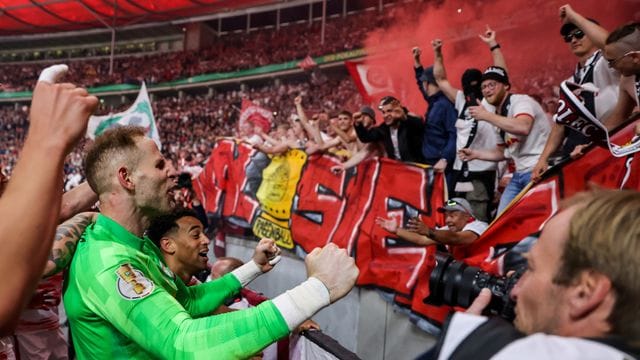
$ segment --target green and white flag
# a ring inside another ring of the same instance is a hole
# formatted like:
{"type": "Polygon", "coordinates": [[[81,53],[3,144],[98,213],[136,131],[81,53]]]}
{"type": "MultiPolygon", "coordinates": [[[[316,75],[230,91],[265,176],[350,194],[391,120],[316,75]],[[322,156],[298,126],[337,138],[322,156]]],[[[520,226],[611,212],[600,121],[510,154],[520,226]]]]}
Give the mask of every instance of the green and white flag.
{"type": "Polygon", "coordinates": [[[143,83],[139,93],[135,101],[131,107],[123,112],[115,114],[111,114],[103,116],[91,116],[87,128],[87,138],[94,139],[105,131],[111,128],[130,125],[143,127],[146,131],[146,135],[156,143],[159,149],[161,149],[161,144],[157,127],[155,121],[150,102],[145,83],[143,83]]]}

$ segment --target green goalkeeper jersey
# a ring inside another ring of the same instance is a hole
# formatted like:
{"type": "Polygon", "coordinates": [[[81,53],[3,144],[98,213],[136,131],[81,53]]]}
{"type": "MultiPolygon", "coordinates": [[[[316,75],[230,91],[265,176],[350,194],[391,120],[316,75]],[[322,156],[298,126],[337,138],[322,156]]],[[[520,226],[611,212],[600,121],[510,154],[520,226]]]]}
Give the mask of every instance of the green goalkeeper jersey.
{"type": "Polygon", "coordinates": [[[64,303],[73,336],[73,341],[78,359],[147,359],[152,358],[175,359],[240,359],[249,357],[271,343],[288,334],[288,328],[283,317],[270,300],[254,308],[213,316],[207,316],[227,298],[236,294],[242,286],[234,275],[228,274],[218,280],[188,288],[166,266],[157,247],[147,238],[136,237],[110,218],[100,215],[95,224],[88,227],[79,242],[69,270],[64,296],[64,303]]]}

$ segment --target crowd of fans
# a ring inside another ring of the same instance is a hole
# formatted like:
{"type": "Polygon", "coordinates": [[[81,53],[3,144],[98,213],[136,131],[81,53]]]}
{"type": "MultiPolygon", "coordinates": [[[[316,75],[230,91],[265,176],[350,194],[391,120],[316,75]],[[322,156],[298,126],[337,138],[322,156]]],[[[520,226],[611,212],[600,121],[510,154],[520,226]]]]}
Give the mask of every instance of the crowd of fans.
{"type": "MultiPolygon", "coordinates": [[[[313,74],[308,81],[291,81],[240,90],[232,90],[211,95],[186,95],[181,98],[174,96],[159,98],[153,101],[152,105],[163,147],[163,153],[180,167],[187,163],[186,158],[197,158],[200,164],[208,158],[212,144],[217,137],[233,136],[237,135],[237,121],[239,117],[243,98],[251,99],[254,103],[274,112],[274,125],[288,122],[289,116],[295,112],[294,98],[300,94],[306,95],[310,109],[316,112],[334,113],[344,108],[351,108],[362,102],[352,81],[348,77],[328,78],[321,74],[313,74]]],[[[0,152],[0,168],[5,175],[10,175],[17,159],[28,127],[28,106],[19,107],[0,107],[1,142],[6,145],[0,152]]],[[[87,140],[81,142],[69,155],[65,164],[65,187],[69,189],[79,184],[85,177],[82,163],[82,159],[87,140]]],[[[96,114],[114,113],[125,110],[131,104],[125,104],[119,107],[101,107],[96,114]]]]}
{"type": "MultiPolygon", "coordinates": [[[[563,74],[559,68],[520,85],[520,94],[511,93],[507,53],[503,56],[496,32],[488,28],[480,37],[493,57],[493,65],[483,70],[468,68],[461,76],[462,89],[453,88],[447,77],[441,39],[433,39],[434,65],[422,66],[420,47],[412,50],[417,87],[430,107],[423,117],[404,107],[402,99],[389,95],[380,100],[375,110],[362,102],[349,78],[329,79],[317,71],[303,82],[278,82],[267,86],[223,92],[209,95],[159,98],[152,103],[165,153],[179,171],[190,172],[204,164],[216,136],[240,137],[265,153],[276,154],[295,148],[311,154],[329,151],[344,161],[331,170],[340,173],[371,157],[387,157],[398,161],[426,163],[446,176],[452,198],[436,210],[445,213],[446,225],[434,229],[413,218],[405,229],[393,219],[377,218],[376,223],[389,232],[418,245],[446,245],[451,254],[479,238],[491,219],[500,213],[532,181],[538,181],[552,163],[553,156],[578,158],[588,144],[604,140],[580,132],[581,123],[552,122],[551,116],[561,80],[568,79],[581,90],[579,102],[610,130],[623,123],[640,104],[638,61],[640,48],[640,24],[630,24],[611,34],[567,5],[560,7],[561,35],[578,64],[574,74],[563,74]],[[238,120],[244,98],[273,112],[274,120],[270,128],[238,120]],[[506,185],[502,195],[490,196],[502,182],[506,185]],[[587,83],[595,83],[598,93],[590,92],[587,83]]],[[[613,193],[581,198],[565,207],[546,224],[537,244],[528,244],[530,266],[512,294],[518,301],[515,328],[505,324],[516,339],[538,332],[589,339],[621,336],[620,344],[602,341],[598,346],[555,339],[555,346],[575,348],[581,356],[596,348],[607,358],[622,351],[638,355],[638,329],[626,327],[629,314],[637,314],[637,285],[629,278],[616,275],[620,268],[600,259],[599,254],[617,246],[616,255],[630,264],[637,264],[637,254],[631,254],[614,240],[624,237],[629,252],[637,251],[637,192],[613,193]],[[573,256],[563,244],[572,240],[582,258],[564,263],[562,257],[573,256]],[[628,302],[629,310],[617,316],[616,305],[628,302]],[[546,301],[558,294],[556,310],[546,301]],[[603,215],[615,211],[611,222],[603,215]],[[563,331],[551,326],[563,322],[563,331]],[[615,224],[613,231],[602,230],[615,224]],[[613,232],[626,228],[622,235],[613,232]]],[[[103,214],[142,214],[157,199],[153,214],[169,212],[171,200],[148,197],[145,191],[132,195],[129,189],[138,178],[129,178],[117,168],[102,172],[100,165],[115,167],[107,159],[110,148],[95,146],[87,168],[102,189],[103,214]]],[[[307,284],[305,301],[296,302],[295,291],[288,293],[290,306],[276,307],[286,321],[283,332],[335,299],[345,295],[356,280],[357,271],[343,250],[337,269],[350,274],[337,297],[331,294],[331,286],[307,284]],[[308,305],[316,288],[324,300],[307,311],[298,311],[308,305]]],[[[9,145],[1,157],[3,171],[12,171],[26,133],[28,108],[1,108],[2,142],[9,145]]],[[[206,72],[225,70],[223,63],[203,64],[194,54],[182,53],[166,62],[171,64],[156,82],[206,72]]],[[[278,54],[253,49],[257,63],[249,63],[230,55],[236,69],[281,61],[286,58],[300,57],[296,49],[278,54]]],[[[69,189],[84,176],[81,171],[82,143],[68,157],[64,169],[69,189]]],[[[254,265],[270,270],[279,251],[270,243],[261,255],[257,248],[251,276],[235,273],[239,280],[257,275],[254,265]]],[[[137,131],[135,151],[145,155],[139,158],[154,158],[155,149],[139,130],[121,129],[125,131],[137,131]]],[[[134,59],[121,74],[153,76],[144,70],[154,67],[134,59]]],[[[164,175],[150,177],[165,185],[175,174],[170,166],[154,161],[153,167],[164,175]]],[[[480,314],[492,298],[484,290],[470,309],[470,314],[480,314]]],[[[151,348],[148,338],[138,339],[119,336],[122,343],[143,349],[151,348]]],[[[322,256],[327,263],[339,253],[330,246],[310,254],[307,259],[322,256]]],[[[286,48],[277,33],[254,35],[277,48],[286,48]]],[[[235,47],[231,36],[223,48],[205,49],[213,59],[235,47]]],[[[74,110],[86,118],[98,103],[93,98],[74,110]]],[[[342,49],[357,46],[357,33],[352,43],[342,38],[330,40],[342,49]]],[[[134,229],[138,237],[143,235],[147,220],[142,215],[134,229]]],[[[92,351],[89,340],[78,337],[77,349],[92,351]]],[[[197,256],[204,257],[209,240],[205,238],[197,256]]],[[[176,253],[171,246],[164,246],[156,244],[170,255],[176,253]]],[[[123,282],[136,282],[125,276],[135,271],[125,268],[123,282]]],[[[349,28],[348,17],[334,29],[349,28]]],[[[336,47],[315,49],[323,53],[338,51],[336,47]]],[[[78,289],[77,299],[91,301],[78,289]]],[[[70,136],[80,137],[77,123],[70,136]]],[[[117,112],[121,108],[108,108],[100,112],[117,112]]],[[[476,331],[473,336],[486,336],[486,331],[476,331]]],[[[161,194],[168,198],[173,194],[171,189],[161,194]]],[[[82,91],[69,95],[88,97],[82,91]]],[[[38,139],[46,142],[41,129],[38,139]]],[[[71,267],[83,266],[78,260],[71,267]]],[[[96,349],[107,353],[113,349],[96,349]]],[[[123,321],[109,318],[102,321],[123,321]]]]}
{"type": "MultiPolygon", "coordinates": [[[[142,81],[151,84],[174,80],[207,73],[229,72],[304,58],[308,55],[313,57],[361,48],[368,32],[385,24],[387,17],[376,12],[369,11],[350,15],[344,18],[331,18],[326,22],[324,42],[321,42],[320,22],[292,24],[278,30],[268,29],[246,33],[236,33],[224,35],[216,39],[211,46],[195,51],[184,51],[142,56],[134,56],[114,59],[113,73],[109,75],[109,59],[90,60],[86,59],[68,62],[70,69],[68,81],[87,87],[125,83],[138,83],[142,81]]],[[[5,91],[19,91],[31,89],[43,65],[41,62],[24,64],[6,65],[0,64],[0,83],[5,91]]]]}

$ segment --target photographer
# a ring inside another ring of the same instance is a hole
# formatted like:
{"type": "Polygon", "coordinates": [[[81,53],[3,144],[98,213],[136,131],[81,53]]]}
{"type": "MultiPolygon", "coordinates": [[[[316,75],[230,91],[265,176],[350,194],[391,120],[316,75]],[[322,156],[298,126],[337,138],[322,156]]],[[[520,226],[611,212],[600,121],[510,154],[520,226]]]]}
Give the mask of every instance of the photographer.
{"type": "Polygon", "coordinates": [[[640,267],[640,224],[637,220],[640,215],[640,192],[620,190],[581,194],[567,201],[557,214],[546,223],[537,242],[526,255],[528,267],[511,292],[511,297],[516,301],[514,325],[499,319],[479,316],[492,299],[490,291],[484,289],[465,313],[457,313],[449,321],[437,346],[419,359],[622,359],[637,358],[640,354],[640,286],[636,272],[640,267]]]}

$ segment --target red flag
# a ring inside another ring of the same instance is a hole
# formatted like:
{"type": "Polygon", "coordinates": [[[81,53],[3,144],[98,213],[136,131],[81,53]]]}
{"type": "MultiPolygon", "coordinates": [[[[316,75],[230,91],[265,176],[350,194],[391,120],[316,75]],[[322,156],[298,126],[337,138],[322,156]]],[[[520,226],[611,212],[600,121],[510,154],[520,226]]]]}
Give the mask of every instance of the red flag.
{"type": "Polygon", "coordinates": [[[396,92],[393,86],[393,84],[385,69],[374,65],[367,65],[364,60],[358,60],[356,61],[345,61],[345,65],[356,85],[361,95],[365,101],[370,103],[375,102],[381,98],[388,95],[395,95],[396,92]]]}
{"type": "MultiPolygon", "coordinates": [[[[582,157],[554,167],[544,174],[542,181],[534,185],[522,196],[514,201],[489,227],[480,238],[466,248],[464,253],[458,254],[466,263],[482,267],[486,270],[496,272],[501,270],[501,255],[511,247],[524,238],[539,231],[547,220],[557,212],[561,199],[568,198],[579,192],[588,190],[592,185],[612,189],[629,189],[640,190],[640,182],[637,177],[640,166],[640,152],[623,157],[615,158],[605,146],[591,146],[582,157]]],[[[640,117],[636,116],[633,120],[614,134],[611,139],[617,143],[627,143],[634,135],[634,125],[640,117]]]]}
{"type": "Polygon", "coordinates": [[[263,132],[267,133],[270,131],[273,120],[273,113],[269,110],[259,106],[247,99],[243,99],[242,104],[242,108],[239,120],[240,125],[247,122],[251,123],[254,126],[259,126],[262,128],[263,132]]]}
{"type": "Polygon", "coordinates": [[[298,63],[298,65],[301,69],[305,70],[309,70],[317,66],[317,64],[314,60],[310,55],[307,55],[303,60],[298,63]]]}

